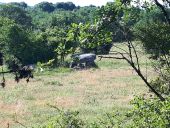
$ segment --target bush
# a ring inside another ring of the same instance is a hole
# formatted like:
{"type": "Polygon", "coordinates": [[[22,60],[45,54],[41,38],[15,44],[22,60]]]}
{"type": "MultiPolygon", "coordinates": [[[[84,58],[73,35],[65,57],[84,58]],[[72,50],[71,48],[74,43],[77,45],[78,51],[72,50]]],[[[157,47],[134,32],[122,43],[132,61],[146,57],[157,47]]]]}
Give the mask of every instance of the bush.
{"type": "Polygon", "coordinates": [[[170,126],[170,98],[165,101],[164,102],[157,99],[145,99],[141,97],[136,97],[132,102],[132,103],[134,106],[134,107],[130,113],[128,114],[128,118],[132,121],[128,127],[139,128],[169,128],[170,126]]]}
{"type": "Polygon", "coordinates": [[[166,99],[166,101],[161,101],[158,99],[146,99],[142,97],[136,97],[135,99],[130,102],[133,106],[132,110],[126,113],[114,112],[107,113],[97,120],[92,122],[86,122],[81,119],[80,119],[78,111],[64,111],[57,109],[59,113],[58,115],[50,119],[47,124],[42,127],[43,128],[105,128],[123,128],[121,127],[128,128],[169,128],[170,126],[170,98],[166,99]]]}
{"type": "Polygon", "coordinates": [[[135,33],[136,37],[142,41],[143,46],[146,51],[146,52],[151,54],[151,58],[156,59],[160,58],[161,57],[165,57],[163,56],[169,55],[170,45],[170,25],[165,23],[159,22],[151,22],[149,21],[145,23],[141,22],[139,22],[135,27],[135,33]]]}
{"type": "Polygon", "coordinates": [[[50,119],[48,123],[41,128],[81,128],[85,126],[84,122],[82,121],[78,115],[79,115],[79,112],[77,111],[65,111],[59,110],[57,107],[57,109],[59,113],[58,115],[50,119]]]}
{"type": "Polygon", "coordinates": [[[151,85],[154,89],[160,93],[166,95],[164,96],[168,96],[170,93],[170,86],[168,81],[160,77],[155,78],[157,79],[151,81],[151,85]]]}

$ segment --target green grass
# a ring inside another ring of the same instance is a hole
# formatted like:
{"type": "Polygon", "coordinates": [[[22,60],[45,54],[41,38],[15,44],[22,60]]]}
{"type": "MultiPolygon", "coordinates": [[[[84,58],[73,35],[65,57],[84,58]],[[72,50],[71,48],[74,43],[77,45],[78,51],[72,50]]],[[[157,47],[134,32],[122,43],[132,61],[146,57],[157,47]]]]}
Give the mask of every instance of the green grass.
{"type": "MultiPolygon", "coordinates": [[[[107,59],[103,59],[99,62],[97,58],[96,62],[99,67],[98,69],[94,69],[74,71],[70,69],[66,68],[62,68],[47,70],[41,73],[35,73],[35,78],[28,83],[23,79],[19,84],[15,83],[13,78],[11,75],[7,75],[7,85],[4,89],[0,87],[0,125],[5,128],[9,123],[10,128],[14,128],[23,127],[18,122],[17,124],[15,120],[23,124],[28,127],[37,126],[41,125],[48,120],[48,118],[53,116],[58,113],[55,109],[50,107],[49,105],[52,105],[64,110],[70,109],[71,110],[79,110],[81,118],[87,120],[88,122],[95,121],[99,117],[100,117],[107,112],[114,111],[118,111],[125,112],[131,108],[130,101],[134,97],[132,96],[142,94],[148,92],[148,89],[143,82],[129,66],[125,61],[119,60],[107,59]]],[[[142,57],[141,62],[142,70],[145,71],[145,57],[142,57]]],[[[149,73],[152,77],[154,74],[151,69],[149,60],[148,61],[149,69],[149,73]]]]}

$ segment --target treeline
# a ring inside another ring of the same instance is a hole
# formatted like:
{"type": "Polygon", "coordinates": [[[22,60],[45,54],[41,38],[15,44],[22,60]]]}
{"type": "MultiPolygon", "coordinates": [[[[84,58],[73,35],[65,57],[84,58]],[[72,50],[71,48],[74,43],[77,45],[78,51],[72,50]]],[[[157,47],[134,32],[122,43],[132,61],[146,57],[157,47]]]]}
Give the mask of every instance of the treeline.
{"type": "Polygon", "coordinates": [[[8,3],[8,5],[14,5],[18,7],[25,8],[23,9],[30,8],[38,8],[42,10],[43,11],[48,12],[52,12],[59,9],[62,10],[60,9],[65,10],[69,10],[71,11],[75,9],[79,9],[80,7],[81,6],[76,6],[74,3],[70,2],[58,2],[55,4],[48,2],[42,2],[37,4],[33,6],[26,5],[28,4],[24,2],[10,2],[12,3],[8,3]]]}
{"type": "MultiPolygon", "coordinates": [[[[77,44],[72,39],[68,39],[68,33],[73,23],[77,24],[82,23],[93,23],[95,18],[95,13],[98,8],[94,6],[80,7],[76,7],[72,2],[62,3],[64,2],[54,4],[46,2],[39,3],[33,7],[28,6],[25,2],[18,3],[14,2],[13,3],[3,4],[0,5],[0,28],[1,32],[0,35],[0,39],[1,45],[0,50],[4,55],[6,63],[7,64],[13,63],[11,61],[15,61],[22,64],[35,64],[38,62],[47,62],[51,59],[55,59],[57,64],[59,63],[58,58],[60,54],[65,54],[62,56],[65,56],[71,52],[71,48],[77,44]],[[66,50],[62,52],[65,48],[66,50]]],[[[62,58],[64,57],[59,57],[62,58]]]]}
{"type": "Polygon", "coordinates": [[[125,9],[123,8],[117,9],[117,3],[111,2],[104,6],[100,7],[96,7],[92,5],[83,7],[76,7],[74,3],[68,2],[61,2],[54,4],[47,2],[42,2],[32,7],[28,6],[26,3],[22,2],[18,3],[14,2],[13,3],[3,4],[0,5],[0,51],[4,54],[5,60],[8,65],[12,63],[11,60],[24,65],[29,64],[35,64],[38,62],[47,62],[50,60],[54,60],[53,65],[57,66],[65,63],[65,59],[69,54],[73,54],[77,52],[85,53],[89,52],[93,52],[97,54],[107,54],[112,46],[113,42],[121,42],[126,41],[127,36],[130,39],[135,40],[139,37],[144,34],[143,31],[139,31],[138,27],[139,28],[142,24],[143,26],[149,22],[163,22],[166,20],[162,13],[160,9],[155,6],[147,10],[143,8],[136,6],[130,6],[125,9]],[[126,28],[129,28],[136,31],[129,31],[125,39],[124,32],[120,29],[122,26],[126,28]]]}

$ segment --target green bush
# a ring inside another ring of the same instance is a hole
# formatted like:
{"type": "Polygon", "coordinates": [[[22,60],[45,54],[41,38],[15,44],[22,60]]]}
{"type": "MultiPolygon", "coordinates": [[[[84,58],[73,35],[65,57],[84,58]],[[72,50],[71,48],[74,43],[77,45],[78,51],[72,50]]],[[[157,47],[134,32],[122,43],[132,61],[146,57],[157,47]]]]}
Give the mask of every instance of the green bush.
{"type": "Polygon", "coordinates": [[[170,87],[169,82],[160,77],[155,78],[157,79],[151,81],[151,86],[160,93],[166,95],[164,96],[168,96],[170,93],[170,87]]]}
{"type": "Polygon", "coordinates": [[[129,120],[131,120],[131,122],[129,126],[127,127],[140,128],[169,128],[170,126],[170,98],[165,101],[164,102],[157,99],[145,99],[140,97],[136,97],[132,102],[132,103],[134,106],[134,107],[130,113],[128,115],[129,120]]]}
{"type": "Polygon", "coordinates": [[[170,126],[170,98],[166,99],[166,101],[161,101],[158,99],[146,99],[142,97],[135,97],[130,103],[134,106],[133,107],[129,112],[125,113],[115,112],[111,112],[107,113],[100,118],[97,118],[97,120],[92,122],[86,122],[79,117],[79,112],[77,111],[65,111],[59,110],[57,107],[58,113],[59,111],[58,115],[52,118],[43,126],[40,128],[123,128],[169,128],[170,126]]]}
{"type": "Polygon", "coordinates": [[[165,57],[163,56],[169,55],[170,45],[170,25],[165,23],[159,22],[154,22],[149,21],[145,22],[141,22],[137,23],[137,24],[134,28],[136,37],[140,40],[141,40],[143,46],[146,51],[146,52],[151,54],[151,58],[156,59],[160,58],[161,57],[165,57]]]}
{"type": "Polygon", "coordinates": [[[59,113],[58,115],[52,118],[48,121],[48,123],[41,127],[44,128],[81,128],[85,126],[84,122],[82,121],[78,115],[80,113],[77,111],[64,111],[57,109],[59,113]]]}

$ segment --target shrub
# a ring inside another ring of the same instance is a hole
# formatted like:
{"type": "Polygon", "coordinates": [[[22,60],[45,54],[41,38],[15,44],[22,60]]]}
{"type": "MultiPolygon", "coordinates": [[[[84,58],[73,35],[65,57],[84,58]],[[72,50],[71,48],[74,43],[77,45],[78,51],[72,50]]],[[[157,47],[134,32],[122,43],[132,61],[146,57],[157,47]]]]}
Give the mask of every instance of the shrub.
{"type": "Polygon", "coordinates": [[[59,110],[57,107],[57,109],[59,113],[58,115],[52,118],[48,121],[48,123],[41,127],[44,128],[80,128],[84,127],[84,123],[80,118],[78,115],[79,115],[79,112],[77,111],[65,111],[59,110]]]}
{"type": "Polygon", "coordinates": [[[128,118],[132,121],[128,127],[139,128],[143,128],[147,127],[152,128],[169,128],[170,126],[170,98],[165,101],[164,102],[157,99],[145,99],[140,97],[136,97],[132,102],[132,103],[134,106],[134,107],[130,113],[128,114],[128,118]]]}
{"type": "Polygon", "coordinates": [[[157,79],[151,81],[151,86],[160,93],[166,95],[164,96],[168,96],[170,93],[170,87],[169,82],[164,79],[160,77],[155,78],[157,79]]]}
{"type": "Polygon", "coordinates": [[[170,126],[170,98],[167,98],[166,101],[161,101],[158,99],[146,99],[143,97],[135,97],[130,103],[134,106],[133,107],[129,112],[125,113],[115,112],[111,112],[107,113],[100,118],[99,117],[96,121],[90,122],[86,122],[82,120],[79,116],[79,112],[77,111],[65,111],[59,110],[57,107],[58,113],[59,111],[58,115],[52,118],[42,127],[40,128],[105,128],[133,128],[169,128],[170,126]]]}

